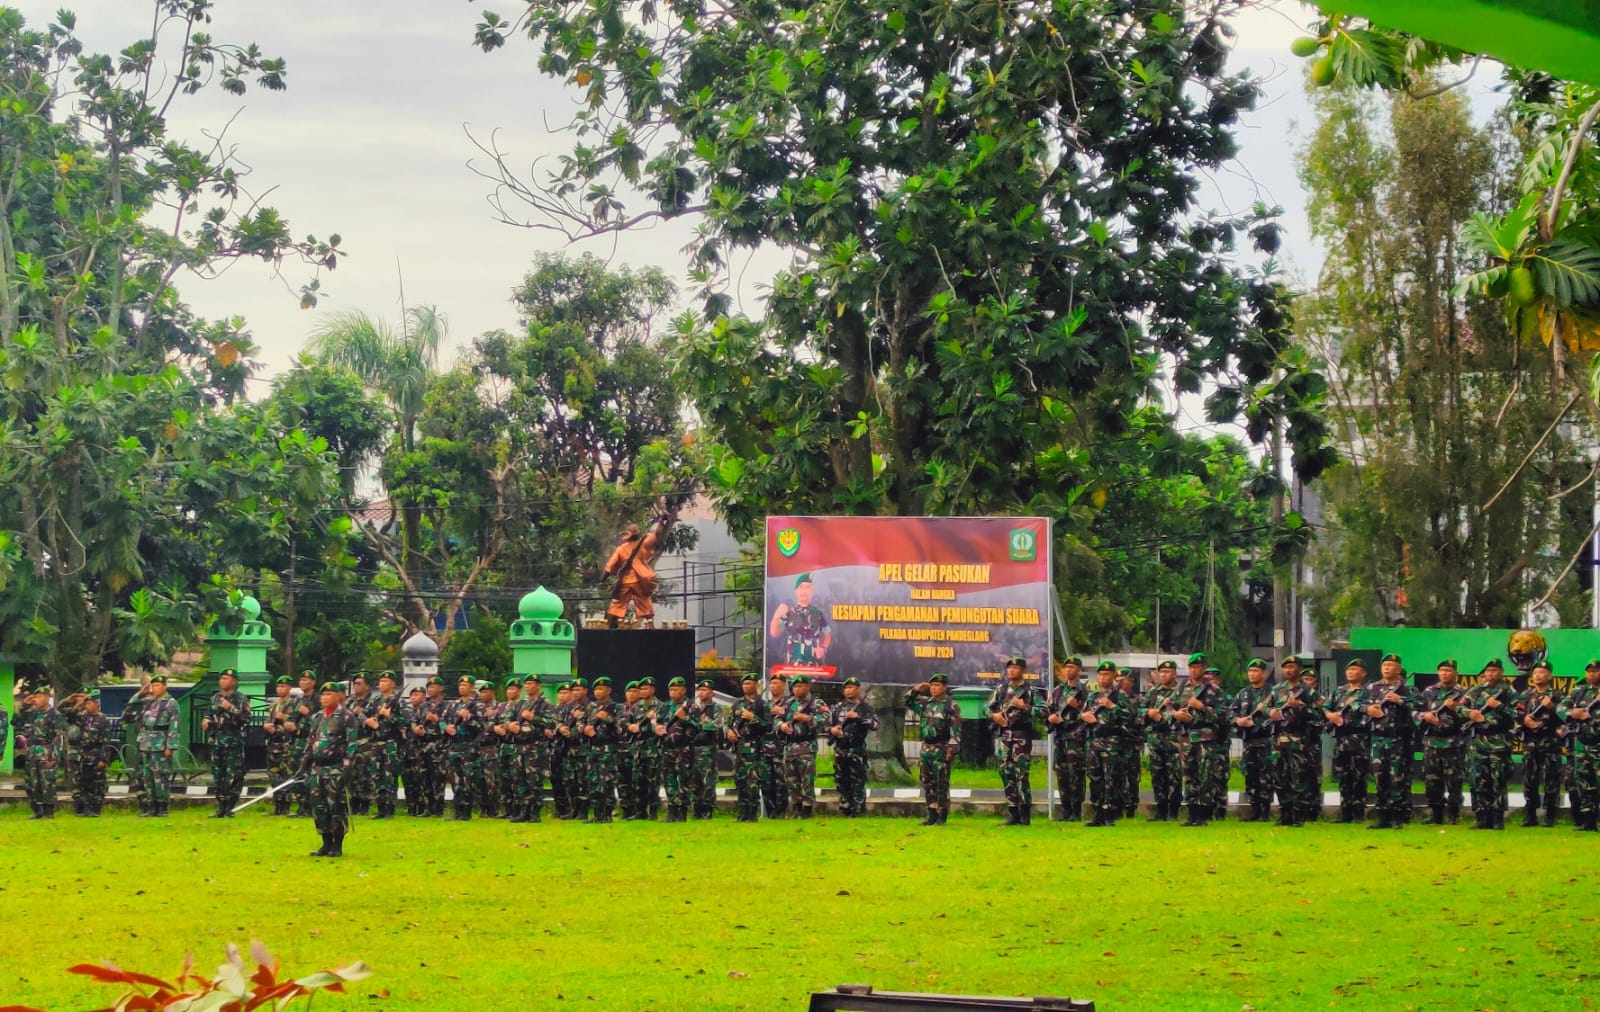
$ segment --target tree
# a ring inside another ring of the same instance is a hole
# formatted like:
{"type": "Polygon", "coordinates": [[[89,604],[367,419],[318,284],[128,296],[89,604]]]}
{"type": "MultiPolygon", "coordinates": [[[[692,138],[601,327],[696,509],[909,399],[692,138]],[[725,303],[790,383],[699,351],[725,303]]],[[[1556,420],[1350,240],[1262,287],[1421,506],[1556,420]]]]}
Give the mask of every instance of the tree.
{"type": "Polygon", "coordinates": [[[398,334],[387,324],[357,310],[333,313],[317,325],[307,347],[310,352],[331,364],[349,370],[387,399],[398,417],[400,443],[407,451],[414,447],[416,425],[438,366],[438,354],[448,332],[447,320],[432,305],[407,308],[398,334]]]}
{"type": "MultiPolygon", "coordinates": [[[[213,84],[238,95],[252,82],[271,91],[283,88],[283,63],[252,47],[219,43],[206,29],[212,4],[197,0],[159,0],[150,34],[115,56],[85,53],[67,11],[43,31],[29,30],[16,10],[0,7],[0,408],[0,563],[8,572],[0,581],[0,647],[46,669],[59,688],[71,689],[128,659],[151,664],[194,633],[207,610],[220,607],[224,583],[211,581],[246,553],[278,542],[284,530],[278,504],[311,496],[333,473],[318,442],[278,426],[241,398],[254,347],[242,320],[210,322],[193,317],[172,286],[180,269],[209,275],[244,257],[335,267],[339,238],[294,240],[280,215],[245,190],[245,171],[220,137],[198,149],[166,135],[167,114],[179,100],[213,84]]],[[[315,302],[316,279],[301,289],[304,303],[315,302]]]]}
{"type": "Polygon", "coordinates": [[[700,223],[688,255],[703,296],[698,312],[677,321],[676,361],[710,441],[708,485],[736,535],[749,537],[764,514],[788,511],[917,514],[1031,511],[1057,517],[1064,558],[1089,532],[1081,500],[1101,479],[1095,468],[1162,388],[1194,393],[1214,383],[1213,414],[1231,419],[1248,410],[1253,440],[1283,431],[1301,475],[1311,478],[1330,462],[1314,398],[1321,392],[1308,365],[1283,356],[1289,337],[1281,290],[1267,274],[1247,276],[1238,265],[1241,243],[1270,256],[1279,232],[1267,209],[1227,219],[1197,209],[1198,173],[1233,156],[1233,125],[1258,95],[1254,81],[1225,73],[1225,20],[1242,3],[1114,2],[995,4],[965,0],[915,10],[896,4],[613,3],[590,0],[527,0],[513,20],[486,12],[477,39],[488,50],[523,32],[539,46],[541,70],[577,86],[574,146],[545,181],[526,181],[493,149],[489,174],[505,219],[581,237],[689,215],[700,223]],[[774,280],[763,320],[730,315],[726,289],[736,253],[765,243],[790,252],[793,264],[774,280]]]}

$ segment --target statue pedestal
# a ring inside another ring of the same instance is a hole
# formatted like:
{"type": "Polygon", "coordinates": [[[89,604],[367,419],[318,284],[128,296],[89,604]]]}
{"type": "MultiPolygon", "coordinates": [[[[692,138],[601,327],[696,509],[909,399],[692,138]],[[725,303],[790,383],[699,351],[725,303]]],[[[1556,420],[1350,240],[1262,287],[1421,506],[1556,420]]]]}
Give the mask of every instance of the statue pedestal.
{"type": "Polygon", "coordinates": [[[696,635],[693,629],[584,629],[577,630],[577,671],[585,679],[607,674],[618,682],[650,677],[656,682],[658,692],[664,699],[668,679],[681,676],[692,685],[696,675],[696,635]]]}

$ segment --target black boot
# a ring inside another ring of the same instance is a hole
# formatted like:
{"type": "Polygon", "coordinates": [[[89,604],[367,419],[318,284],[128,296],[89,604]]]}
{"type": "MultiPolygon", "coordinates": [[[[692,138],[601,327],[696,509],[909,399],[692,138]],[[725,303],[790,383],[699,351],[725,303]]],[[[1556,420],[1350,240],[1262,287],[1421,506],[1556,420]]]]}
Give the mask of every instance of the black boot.
{"type": "Polygon", "coordinates": [[[1390,815],[1384,811],[1377,814],[1377,821],[1367,827],[1370,830],[1388,829],[1392,828],[1392,820],[1390,815]]]}
{"type": "Polygon", "coordinates": [[[1506,813],[1503,809],[1499,809],[1492,812],[1493,823],[1491,828],[1504,831],[1505,827],[1505,817],[1506,813]]]}
{"type": "Polygon", "coordinates": [[[215,811],[208,817],[212,819],[220,819],[226,817],[227,805],[226,797],[218,796],[215,803],[215,811]]]}
{"type": "Polygon", "coordinates": [[[1439,805],[1432,805],[1430,808],[1430,816],[1422,821],[1422,825],[1440,825],[1444,824],[1443,806],[1439,805]]]}
{"type": "Polygon", "coordinates": [[[933,826],[938,824],[938,809],[929,806],[925,819],[918,825],[925,826],[933,826]]]}
{"type": "Polygon", "coordinates": [[[1522,827],[1537,827],[1539,823],[1536,806],[1529,805],[1525,807],[1522,823],[1522,827]]]}
{"type": "Polygon", "coordinates": [[[1020,825],[1017,806],[1013,804],[1007,804],[1007,815],[1002,825],[1006,827],[1020,825]]]}
{"type": "Polygon", "coordinates": [[[320,833],[322,845],[318,850],[310,851],[307,856],[318,857],[327,857],[331,844],[331,835],[327,833],[320,833]]]}
{"type": "Polygon", "coordinates": [[[1474,811],[1474,824],[1471,828],[1474,830],[1482,830],[1491,829],[1491,824],[1487,810],[1478,809],[1474,811]]]}
{"type": "Polygon", "coordinates": [[[1581,824],[1575,824],[1576,831],[1591,832],[1595,832],[1600,831],[1600,817],[1597,817],[1597,813],[1591,811],[1583,815],[1581,824]]]}
{"type": "Polygon", "coordinates": [[[1204,826],[1209,820],[1208,809],[1191,801],[1188,806],[1188,817],[1181,825],[1188,827],[1204,826]]]}
{"type": "Polygon", "coordinates": [[[329,836],[329,843],[325,856],[331,858],[340,858],[343,856],[342,845],[346,833],[340,832],[329,836]]]}
{"type": "MultiPolygon", "coordinates": [[[[936,825],[943,825],[947,824],[948,814],[948,809],[939,809],[937,815],[936,825]]],[[[1590,829],[1594,828],[1591,821],[1590,829]]]]}
{"type": "Polygon", "coordinates": [[[1031,804],[1025,804],[1018,807],[1020,825],[1027,826],[1031,825],[1031,820],[1032,808],[1031,804]]]}
{"type": "Polygon", "coordinates": [[[1541,825],[1546,828],[1554,828],[1556,824],[1556,818],[1554,806],[1547,806],[1541,821],[1541,825]]]}

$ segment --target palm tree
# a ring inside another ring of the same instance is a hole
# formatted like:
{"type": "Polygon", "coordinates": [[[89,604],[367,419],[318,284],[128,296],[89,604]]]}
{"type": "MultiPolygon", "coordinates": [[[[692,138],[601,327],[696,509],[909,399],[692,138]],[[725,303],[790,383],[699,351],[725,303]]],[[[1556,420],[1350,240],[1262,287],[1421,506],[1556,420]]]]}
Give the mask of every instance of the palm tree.
{"type": "Polygon", "coordinates": [[[448,331],[446,318],[433,306],[418,306],[407,309],[398,333],[388,324],[357,310],[334,313],[315,328],[307,349],[330,363],[349,369],[388,400],[398,416],[402,447],[408,451],[414,448],[415,428],[425,396],[437,370],[439,350],[448,331]]]}

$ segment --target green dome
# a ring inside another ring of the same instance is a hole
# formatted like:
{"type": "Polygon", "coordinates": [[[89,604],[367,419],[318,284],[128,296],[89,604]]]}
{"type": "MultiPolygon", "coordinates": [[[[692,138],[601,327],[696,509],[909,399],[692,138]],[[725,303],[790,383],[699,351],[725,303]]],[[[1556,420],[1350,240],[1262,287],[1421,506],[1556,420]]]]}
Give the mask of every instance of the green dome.
{"type": "Polygon", "coordinates": [[[242,598],[239,603],[239,609],[245,616],[247,621],[254,621],[259,618],[262,609],[260,604],[257,599],[250,595],[246,594],[242,598]]]}
{"type": "Polygon", "coordinates": [[[564,610],[564,603],[557,595],[540,586],[523,597],[519,603],[519,615],[526,620],[540,620],[547,621],[559,619],[564,610]]]}

